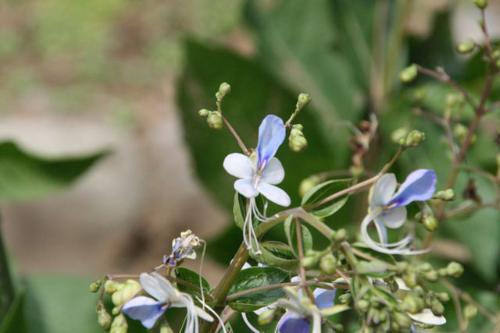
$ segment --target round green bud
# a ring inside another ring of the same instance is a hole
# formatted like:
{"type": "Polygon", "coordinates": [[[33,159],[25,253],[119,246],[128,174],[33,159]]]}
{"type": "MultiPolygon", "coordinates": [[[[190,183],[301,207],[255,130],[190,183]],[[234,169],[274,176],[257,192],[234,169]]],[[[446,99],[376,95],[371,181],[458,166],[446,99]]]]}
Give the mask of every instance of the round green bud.
{"type": "Polygon", "coordinates": [[[221,98],[225,97],[231,91],[231,87],[228,83],[224,82],[220,84],[218,92],[219,92],[221,98]]]}
{"type": "Polygon", "coordinates": [[[349,304],[351,302],[352,298],[352,297],[351,293],[344,293],[338,297],[338,301],[342,304],[349,304]]]}
{"type": "Polygon", "coordinates": [[[488,0],[473,0],[474,4],[480,9],[485,9],[488,5],[488,0]]]}
{"type": "Polygon", "coordinates": [[[207,123],[210,128],[215,129],[221,129],[223,126],[223,121],[221,113],[218,111],[211,111],[207,117],[207,123]]]}
{"type": "Polygon", "coordinates": [[[416,78],[418,73],[418,69],[416,64],[413,64],[409,66],[401,71],[399,77],[401,81],[407,83],[412,81],[416,78]]]}
{"type": "Polygon", "coordinates": [[[435,299],[434,299],[431,305],[431,311],[437,316],[439,316],[443,314],[445,310],[444,306],[443,305],[439,300],[435,299]]]}
{"type": "Polygon", "coordinates": [[[275,308],[271,308],[271,309],[265,311],[260,314],[259,313],[258,320],[259,325],[266,325],[271,323],[274,319],[275,314],[276,310],[275,308]]]}
{"type": "Polygon", "coordinates": [[[454,200],[455,196],[454,190],[452,189],[445,189],[447,190],[438,191],[434,196],[434,198],[439,199],[445,201],[450,201],[454,200]]]}
{"type": "Polygon", "coordinates": [[[305,93],[300,93],[298,97],[296,108],[297,106],[297,109],[301,109],[307,105],[311,100],[311,98],[309,94],[305,93]]]}
{"type": "Polygon", "coordinates": [[[391,139],[394,143],[399,144],[404,144],[405,140],[408,134],[408,129],[404,127],[394,130],[391,134],[391,139]]]}
{"type": "Polygon", "coordinates": [[[290,149],[295,152],[299,152],[306,148],[308,143],[306,138],[304,137],[302,133],[298,134],[295,133],[295,134],[291,132],[291,133],[288,140],[290,149]]]}
{"type": "Polygon", "coordinates": [[[359,311],[364,312],[368,311],[368,310],[370,307],[370,305],[368,301],[364,299],[362,299],[357,302],[356,303],[356,307],[359,311]]]}
{"type": "Polygon", "coordinates": [[[319,184],[321,180],[320,177],[314,175],[304,179],[300,184],[299,189],[299,193],[302,198],[309,190],[310,190],[315,186],[319,184]]]}
{"type": "Polygon", "coordinates": [[[402,309],[405,311],[413,314],[422,311],[423,307],[424,307],[424,303],[422,299],[411,293],[408,293],[404,298],[402,304],[402,309]]]}
{"type": "Polygon", "coordinates": [[[456,262],[450,262],[446,268],[447,274],[450,276],[457,278],[461,276],[463,274],[464,270],[462,265],[456,262]]]}
{"type": "Polygon", "coordinates": [[[459,43],[457,46],[457,51],[462,54],[467,54],[471,52],[475,49],[476,44],[472,41],[466,41],[459,43]]]}
{"type": "Polygon", "coordinates": [[[427,215],[422,218],[422,222],[427,231],[432,232],[433,232],[437,229],[439,225],[438,221],[434,216],[430,215],[427,215]]]}
{"type": "Polygon", "coordinates": [[[412,322],[408,315],[405,314],[400,312],[397,312],[393,314],[393,318],[394,320],[401,328],[406,329],[410,328],[412,322]]]}
{"type": "Polygon", "coordinates": [[[450,299],[450,295],[449,297],[448,293],[444,292],[438,292],[440,293],[436,293],[436,297],[442,302],[448,302],[450,299]]]}
{"type": "Polygon", "coordinates": [[[97,314],[97,319],[98,323],[104,330],[108,330],[111,326],[112,319],[111,315],[107,312],[103,304],[102,303],[98,303],[96,310],[97,314]]]}
{"type": "Polygon", "coordinates": [[[142,288],[141,286],[137,281],[133,280],[127,280],[126,282],[121,289],[112,294],[112,301],[116,306],[120,306],[124,304],[134,297],[140,292],[142,288]]]}
{"type": "Polygon", "coordinates": [[[320,260],[320,268],[323,272],[327,274],[331,274],[335,273],[337,264],[337,259],[330,253],[331,254],[324,255],[320,260]]]}
{"type": "Polygon", "coordinates": [[[303,258],[302,264],[307,268],[314,268],[317,266],[320,259],[320,255],[317,253],[310,253],[303,258]]]}
{"type": "Polygon", "coordinates": [[[425,140],[425,133],[422,132],[417,130],[412,130],[407,136],[405,142],[405,146],[410,147],[415,147],[425,140]]]}
{"type": "Polygon", "coordinates": [[[101,287],[103,283],[102,279],[92,282],[89,286],[89,291],[93,293],[96,293],[101,287]]]}
{"type": "Polygon", "coordinates": [[[343,241],[347,239],[347,233],[346,229],[342,228],[336,231],[334,235],[334,239],[333,240],[338,243],[343,241]]]}
{"type": "Polygon", "coordinates": [[[421,264],[418,267],[419,270],[423,272],[427,272],[432,270],[433,268],[431,264],[429,263],[425,262],[421,264]]]}
{"type": "Polygon", "coordinates": [[[406,285],[410,288],[414,288],[417,284],[417,275],[412,271],[407,271],[402,277],[406,285]]]}
{"type": "Polygon", "coordinates": [[[113,306],[112,312],[111,310],[112,315],[116,316],[116,315],[120,314],[122,307],[123,306],[115,306],[114,308],[113,306]]]}
{"type": "Polygon", "coordinates": [[[438,280],[439,276],[437,271],[433,270],[429,271],[424,274],[425,279],[426,279],[431,282],[436,282],[438,280]]]}
{"type": "Polygon", "coordinates": [[[461,124],[454,125],[453,132],[456,138],[462,142],[465,138],[466,137],[468,132],[468,128],[465,126],[461,124]]]}
{"type": "Polygon", "coordinates": [[[123,288],[123,284],[120,283],[113,280],[107,280],[104,284],[104,289],[106,293],[111,294],[123,288]]]}
{"type": "Polygon", "coordinates": [[[202,117],[207,117],[209,115],[210,111],[207,109],[200,109],[198,112],[198,114],[202,117]]]}
{"type": "Polygon", "coordinates": [[[113,319],[110,330],[110,333],[126,333],[128,329],[128,325],[126,319],[123,314],[120,314],[113,319]]]}
{"type": "Polygon", "coordinates": [[[463,313],[464,313],[464,317],[468,320],[470,320],[476,316],[478,312],[478,311],[477,307],[471,304],[467,304],[464,308],[463,313]]]}
{"type": "Polygon", "coordinates": [[[407,270],[409,265],[408,262],[402,261],[396,263],[396,267],[397,271],[401,273],[406,271],[407,270]]]}

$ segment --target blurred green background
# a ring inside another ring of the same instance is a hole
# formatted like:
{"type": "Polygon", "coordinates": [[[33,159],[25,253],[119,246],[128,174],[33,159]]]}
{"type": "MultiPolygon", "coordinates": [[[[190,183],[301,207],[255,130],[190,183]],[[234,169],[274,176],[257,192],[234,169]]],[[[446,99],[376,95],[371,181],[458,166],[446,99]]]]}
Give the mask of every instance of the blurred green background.
{"type": "MultiPolygon", "coordinates": [[[[215,283],[239,242],[240,233],[231,223],[232,181],[220,166],[225,155],[238,149],[226,132],[212,132],[196,112],[203,107],[214,107],[214,94],[221,81],[231,82],[232,92],[224,102],[224,111],[250,146],[256,143],[257,126],[264,115],[271,112],[285,117],[292,111],[298,92],[310,92],[314,102],[299,116],[310,147],[298,155],[284,148],[278,153],[288,172],[283,186],[298,204],[298,184],[307,175],[327,170],[349,168],[351,127],[375,112],[380,122],[380,133],[367,164],[375,172],[396,149],[389,138],[394,129],[405,126],[426,131],[428,138],[423,146],[405,155],[394,169],[402,175],[417,167],[434,167],[443,183],[449,169],[449,158],[442,152],[447,148],[439,127],[414,113],[415,94],[425,89],[424,107],[430,112],[442,114],[449,89],[422,78],[405,88],[398,82],[398,72],[412,61],[433,68],[440,65],[476,95],[481,87],[484,67],[479,56],[458,56],[453,49],[457,42],[481,36],[476,24],[479,14],[470,1],[422,0],[409,1],[333,0],[304,1],[176,0],[95,0],[81,1],[59,0],[11,0],[0,3],[0,139],[16,141],[18,148],[13,154],[11,145],[0,146],[0,159],[8,167],[0,168],[0,192],[3,233],[19,296],[10,308],[9,317],[17,325],[15,331],[3,320],[3,332],[99,332],[94,315],[95,296],[87,293],[88,281],[105,273],[136,272],[152,268],[169,249],[170,239],[187,227],[210,241],[211,260],[205,270],[211,283],[215,283]]],[[[458,283],[491,308],[498,306],[500,259],[500,216],[491,208],[441,226],[432,260],[457,260],[466,265],[466,274],[458,283]]],[[[466,163],[495,173],[499,120],[497,108],[486,118],[466,163]]],[[[360,217],[355,213],[365,204],[362,198],[352,201],[329,224],[356,230],[360,217]]],[[[456,190],[459,194],[471,177],[477,182],[481,197],[488,201],[497,190],[481,177],[463,173],[456,190]]],[[[500,4],[493,0],[487,14],[492,38],[500,37],[500,4]]],[[[476,319],[474,333],[489,329],[485,323],[476,319]]],[[[463,122],[470,120],[471,110],[463,110],[463,122]]],[[[493,99],[499,99],[498,79],[494,87],[493,99]]],[[[450,331],[454,329],[453,311],[449,311],[450,331]]]]}

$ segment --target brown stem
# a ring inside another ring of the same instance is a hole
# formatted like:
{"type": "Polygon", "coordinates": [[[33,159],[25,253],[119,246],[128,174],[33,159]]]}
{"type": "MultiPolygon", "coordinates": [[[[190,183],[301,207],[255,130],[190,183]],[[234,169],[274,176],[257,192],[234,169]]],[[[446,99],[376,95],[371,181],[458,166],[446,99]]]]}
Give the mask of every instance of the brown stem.
{"type": "Polygon", "coordinates": [[[300,286],[308,296],[312,303],[314,304],[314,296],[311,291],[308,287],[306,283],[306,272],[304,264],[303,238],[302,235],[302,226],[300,220],[297,219],[295,220],[297,244],[299,260],[299,266],[300,286]]]}

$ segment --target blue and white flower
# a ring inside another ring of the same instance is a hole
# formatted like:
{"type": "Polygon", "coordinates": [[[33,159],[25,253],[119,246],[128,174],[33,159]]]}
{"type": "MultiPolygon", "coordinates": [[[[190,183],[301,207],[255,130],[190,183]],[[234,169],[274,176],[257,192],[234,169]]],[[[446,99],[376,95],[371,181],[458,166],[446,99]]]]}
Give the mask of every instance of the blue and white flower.
{"type": "Polygon", "coordinates": [[[387,236],[387,228],[394,229],[401,227],[405,222],[407,218],[406,206],[412,202],[419,201],[425,201],[431,199],[435,191],[436,181],[436,173],[432,170],[424,169],[420,169],[411,173],[397,190],[397,182],[394,174],[385,174],[378,179],[371,191],[369,201],[369,211],[361,225],[361,236],[363,241],[373,249],[379,252],[390,254],[399,254],[408,255],[421,253],[426,251],[412,251],[408,247],[413,237],[408,236],[398,242],[392,243],[388,243],[387,236]],[[378,234],[379,242],[373,240],[368,233],[368,227],[373,221],[378,234]]]}
{"type": "Polygon", "coordinates": [[[234,153],[230,154],[224,159],[223,166],[226,171],[233,176],[240,178],[234,182],[234,189],[249,200],[247,211],[243,227],[243,235],[244,241],[248,249],[255,253],[260,253],[258,242],[253,225],[253,217],[262,222],[266,221],[267,217],[257,209],[255,198],[260,194],[273,203],[286,207],[290,205],[291,200],[287,193],[275,185],[279,184],[283,181],[285,174],[283,167],[280,161],[274,157],[277,151],[285,139],[286,133],[286,128],[282,119],[274,115],[269,115],[264,118],[259,128],[258,144],[256,150],[256,154],[249,156],[239,153],[234,153]]]}
{"type": "Polygon", "coordinates": [[[180,237],[175,238],[172,242],[172,251],[170,255],[163,257],[163,264],[171,267],[175,267],[179,262],[185,259],[196,260],[196,253],[195,248],[200,246],[201,242],[199,238],[190,230],[185,230],[187,231],[181,232],[180,237]]]}
{"type": "Polygon", "coordinates": [[[195,333],[199,332],[199,322],[198,318],[208,321],[213,321],[212,317],[200,307],[196,306],[191,295],[178,291],[165,277],[155,272],[153,273],[142,273],[140,276],[140,282],[143,290],[153,297],[141,296],[135,297],[123,306],[122,312],[133,319],[141,321],[142,325],[148,329],[151,329],[162,315],[166,312],[168,308],[185,308],[187,312],[184,333],[195,333]]]}

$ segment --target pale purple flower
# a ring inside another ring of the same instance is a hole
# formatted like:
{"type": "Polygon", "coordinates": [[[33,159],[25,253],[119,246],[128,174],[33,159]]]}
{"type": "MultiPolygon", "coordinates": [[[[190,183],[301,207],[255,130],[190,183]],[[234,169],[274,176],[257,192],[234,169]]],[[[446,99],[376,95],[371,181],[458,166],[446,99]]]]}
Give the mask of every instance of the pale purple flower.
{"type": "Polygon", "coordinates": [[[196,253],[195,248],[200,245],[200,240],[191,230],[187,230],[183,232],[182,231],[180,237],[175,238],[172,242],[172,251],[170,255],[163,257],[163,264],[169,266],[174,267],[181,261],[185,259],[196,260],[196,253]]]}
{"type": "Polygon", "coordinates": [[[195,305],[193,299],[189,294],[178,291],[167,279],[158,273],[142,273],[140,276],[140,282],[143,290],[153,297],[139,296],[134,298],[126,303],[121,311],[131,318],[140,321],[144,327],[151,329],[168,308],[186,308],[187,313],[184,333],[197,333],[199,330],[199,317],[207,321],[212,321],[213,319],[207,312],[195,305]]]}
{"type": "Polygon", "coordinates": [[[407,219],[407,215],[406,206],[412,202],[429,200],[433,195],[435,191],[436,181],[436,176],[434,170],[420,169],[411,173],[397,190],[397,182],[394,174],[385,174],[376,182],[371,191],[369,202],[369,212],[363,221],[361,227],[361,231],[362,239],[371,247],[377,251],[390,254],[413,254],[422,253],[422,251],[411,251],[407,247],[411,240],[410,235],[400,241],[395,243],[387,243],[387,228],[395,229],[401,227],[407,219]],[[369,235],[367,229],[369,225],[373,220],[379,237],[379,242],[374,241],[369,235]]]}
{"type": "Polygon", "coordinates": [[[282,119],[274,115],[268,115],[263,120],[259,128],[259,133],[258,144],[256,150],[256,155],[250,157],[240,153],[233,153],[226,156],[223,163],[223,167],[229,174],[238,178],[234,183],[234,187],[237,192],[249,199],[249,204],[247,208],[247,213],[243,227],[243,237],[248,249],[255,253],[260,253],[258,242],[253,225],[253,216],[260,221],[266,221],[266,216],[257,209],[255,198],[260,194],[273,203],[286,207],[290,205],[291,201],[287,193],[275,185],[279,184],[283,181],[285,174],[283,167],[280,161],[274,157],[278,149],[285,139],[286,133],[286,129],[282,119]]]}

